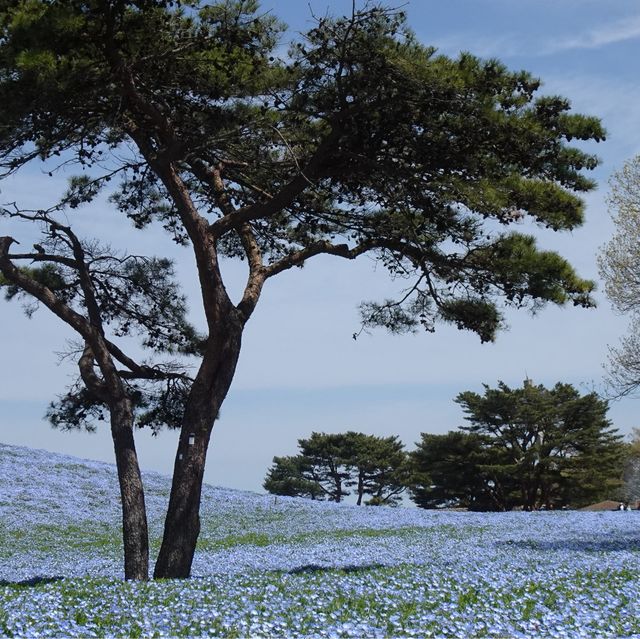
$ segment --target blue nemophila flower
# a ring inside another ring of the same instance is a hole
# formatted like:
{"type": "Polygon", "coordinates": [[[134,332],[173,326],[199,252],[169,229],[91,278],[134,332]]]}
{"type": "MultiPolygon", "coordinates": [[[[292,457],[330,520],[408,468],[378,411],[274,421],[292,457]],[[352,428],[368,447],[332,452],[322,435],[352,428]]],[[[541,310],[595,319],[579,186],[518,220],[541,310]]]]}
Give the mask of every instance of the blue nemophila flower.
{"type": "MultiPolygon", "coordinates": [[[[273,497],[206,487],[203,494],[202,533],[194,566],[195,577],[187,581],[140,584],[123,583],[119,578],[121,558],[117,481],[112,466],[0,445],[0,474],[17,478],[3,486],[8,498],[0,501],[0,635],[24,637],[127,636],[387,637],[391,636],[442,637],[471,636],[502,637],[640,637],[640,624],[636,612],[640,603],[640,513],[456,513],[352,506],[273,497]]],[[[153,543],[159,540],[169,487],[167,478],[148,473],[145,478],[153,543]]]]}

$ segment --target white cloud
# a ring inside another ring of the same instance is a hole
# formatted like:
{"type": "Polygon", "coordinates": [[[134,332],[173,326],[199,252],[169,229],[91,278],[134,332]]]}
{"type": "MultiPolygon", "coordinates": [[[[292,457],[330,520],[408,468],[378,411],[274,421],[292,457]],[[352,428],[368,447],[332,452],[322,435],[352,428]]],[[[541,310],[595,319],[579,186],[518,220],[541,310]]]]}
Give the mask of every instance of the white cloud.
{"type": "Polygon", "coordinates": [[[562,32],[556,32],[551,35],[540,30],[542,25],[528,24],[524,30],[508,30],[501,33],[496,31],[483,33],[462,31],[431,38],[429,33],[424,34],[424,40],[434,44],[443,53],[455,56],[461,51],[468,51],[482,58],[526,56],[547,56],[571,50],[594,49],[640,37],[640,15],[632,15],[608,23],[603,22],[600,26],[581,30],[564,28],[562,32]]]}
{"type": "Polygon", "coordinates": [[[550,54],[575,49],[593,49],[612,44],[640,37],[640,15],[619,20],[582,33],[576,34],[564,40],[556,38],[552,41],[548,41],[541,52],[545,54],[550,54]]]}

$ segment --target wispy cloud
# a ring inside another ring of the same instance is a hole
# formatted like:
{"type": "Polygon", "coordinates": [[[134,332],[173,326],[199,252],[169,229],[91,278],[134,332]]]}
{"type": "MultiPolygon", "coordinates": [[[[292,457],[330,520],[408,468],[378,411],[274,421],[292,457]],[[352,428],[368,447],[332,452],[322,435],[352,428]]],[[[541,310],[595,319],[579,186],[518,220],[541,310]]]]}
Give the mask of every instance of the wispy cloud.
{"type": "Polygon", "coordinates": [[[424,38],[436,46],[443,53],[456,56],[462,50],[471,52],[481,57],[546,56],[572,50],[588,49],[592,50],[609,45],[634,39],[640,37],[640,14],[600,25],[595,28],[580,30],[556,32],[551,35],[541,32],[537,27],[510,32],[483,34],[476,32],[458,32],[434,38],[424,38]]]}
{"type": "Polygon", "coordinates": [[[556,38],[552,41],[548,41],[547,45],[543,48],[543,52],[549,54],[574,49],[593,49],[608,45],[633,39],[640,37],[640,15],[626,18],[609,24],[605,24],[598,28],[574,35],[566,39],[556,38]]]}
{"type": "Polygon", "coordinates": [[[455,57],[462,51],[467,51],[482,58],[488,58],[521,55],[524,51],[522,40],[515,34],[505,34],[496,37],[490,36],[481,36],[475,34],[455,34],[448,36],[431,39],[428,43],[435,45],[440,53],[455,57]]]}

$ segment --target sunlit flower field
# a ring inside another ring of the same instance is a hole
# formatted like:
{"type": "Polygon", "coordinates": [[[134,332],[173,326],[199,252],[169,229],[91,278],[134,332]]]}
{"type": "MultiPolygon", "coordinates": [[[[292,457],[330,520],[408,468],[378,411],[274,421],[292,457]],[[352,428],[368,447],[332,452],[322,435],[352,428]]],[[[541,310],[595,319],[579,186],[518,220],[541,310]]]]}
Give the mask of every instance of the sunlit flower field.
{"type": "MultiPolygon", "coordinates": [[[[569,512],[489,514],[423,511],[411,508],[380,508],[322,503],[205,487],[202,531],[191,580],[136,584],[123,582],[117,478],[113,466],[0,444],[0,635],[21,637],[206,636],[235,637],[640,637],[640,512],[569,512]]],[[[145,477],[153,551],[158,550],[169,479],[150,472],[145,477]]]]}

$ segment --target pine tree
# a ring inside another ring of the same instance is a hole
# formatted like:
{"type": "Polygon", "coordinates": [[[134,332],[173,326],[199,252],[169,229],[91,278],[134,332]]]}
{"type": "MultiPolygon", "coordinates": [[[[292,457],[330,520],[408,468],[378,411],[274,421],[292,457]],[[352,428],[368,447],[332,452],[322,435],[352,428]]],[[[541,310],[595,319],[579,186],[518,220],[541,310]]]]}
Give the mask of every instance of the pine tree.
{"type": "MultiPolygon", "coordinates": [[[[526,216],[555,231],[571,231],[583,222],[583,205],[578,194],[594,187],[581,171],[596,167],[597,158],[569,143],[603,139],[604,132],[596,118],[570,113],[569,101],[559,96],[536,96],[541,83],[526,72],[511,72],[496,60],[482,61],[466,53],[453,60],[418,42],[401,11],[370,5],[343,18],[323,17],[282,56],[278,55],[282,26],[269,14],[260,14],[256,0],[206,2],[68,0],[9,0],[0,6],[0,170],[4,176],[24,171],[41,159],[52,174],[58,164],[78,169],[69,196],[44,208],[59,221],[106,193],[114,206],[140,230],[155,222],[164,225],[173,241],[190,245],[197,268],[206,326],[195,352],[200,359],[181,412],[181,427],[163,539],[155,570],[156,577],[188,577],[200,529],[199,506],[206,456],[213,426],[232,381],[240,353],[243,332],[270,278],[322,256],[351,260],[367,254],[407,286],[393,298],[362,303],[363,327],[383,326],[392,331],[434,330],[440,321],[474,332],[484,341],[493,340],[502,323],[502,305],[536,308],[545,303],[592,306],[593,283],[579,277],[561,255],[539,249],[533,237],[506,228],[526,216]],[[238,302],[230,299],[220,265],[223,259],[241,259],[248,266],[247,282],[238,302]]],[[[45,302],[13,269],[23,254],[10,253],[11,237],[5,236],[0,254],[0,269],[6,281],[45,302]]],[[[4,217],[30,215],[18,202],[2,211],[4,217]]],[[[95,371],[104,380],[106,368],[95,371]]]]}
{"type": "Polygon", "coordinates": [[[486,386],[483,396],[470,391],[459,394],[455,401],[462,406],[469,424],[445,436],[425,435],[412,457],[416,470],[424,476],[413,490],[414,501],[425,508],[444,504],[448,500],[471,508],[506,510],[518,507],[528,510],[566,506],[581,506],[602,498],[610,498],[619,486],[624,454],[622,439],[606,417],[608,403],[592,393],[581,396],[572,385],[559,383],[549,389],[526,380],[521,388],[511,388],[501,381],[495,389],[486,386]]]}

